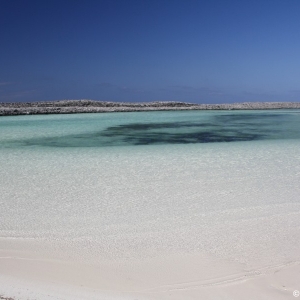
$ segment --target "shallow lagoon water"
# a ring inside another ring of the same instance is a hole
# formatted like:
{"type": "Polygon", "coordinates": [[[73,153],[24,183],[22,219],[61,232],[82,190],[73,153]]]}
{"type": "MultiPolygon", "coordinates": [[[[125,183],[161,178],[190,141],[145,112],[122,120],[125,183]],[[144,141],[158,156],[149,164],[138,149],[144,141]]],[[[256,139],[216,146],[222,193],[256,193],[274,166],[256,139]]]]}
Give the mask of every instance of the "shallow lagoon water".
{"type": "Polygon", "coordinates": [[[63,260],[91,262],[95,264],[110,261],[137,261],[176,254],[206,253],[216,258],[241,264],[245,269],[300,261],[300,203],[299,199],[300,165],[300,111],[282,111],[204,112],[188,111],[183,112],[159,112],[5,117],[0,119],[0,180],[1,192],[0,249],[20,250],[20,240],[24,251],[29,252],[39,251],[63,260]]]}
{"type": "Polygon", "coordinates": [[[298,109],[291,111],[220,111],[216,112],[204,111],[149,112],[129,113],[93,114],[67,115],[23,116],[2,118],[0,122],[1,134],[1,147],[47,146],[52,147],[96,147],[138,145],[180,144],[250,141],[273,139],[300,139],[299,125],[300,121],[298,109]]]}

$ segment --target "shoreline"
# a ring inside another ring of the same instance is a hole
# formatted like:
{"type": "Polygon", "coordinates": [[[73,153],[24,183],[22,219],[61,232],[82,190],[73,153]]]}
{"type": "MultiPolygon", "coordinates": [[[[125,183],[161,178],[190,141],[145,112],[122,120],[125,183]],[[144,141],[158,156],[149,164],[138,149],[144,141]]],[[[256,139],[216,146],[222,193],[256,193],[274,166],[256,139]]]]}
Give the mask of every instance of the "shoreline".
{"type": "Polygon", "coordinates": [[[20,103],[0,103],[0,116],[29,115],[52,114],[66,114],[89,113],[127,112],[152,111],[163,111],[186,110],[263,110],[286,109],[300,109],[300,102],[250,102],[226,104],[199,104],[180,102],[147,102],[141,103],[119,102],[112,102],[88,100],[62,100],[58,101],[32,102],[20,103]]]}

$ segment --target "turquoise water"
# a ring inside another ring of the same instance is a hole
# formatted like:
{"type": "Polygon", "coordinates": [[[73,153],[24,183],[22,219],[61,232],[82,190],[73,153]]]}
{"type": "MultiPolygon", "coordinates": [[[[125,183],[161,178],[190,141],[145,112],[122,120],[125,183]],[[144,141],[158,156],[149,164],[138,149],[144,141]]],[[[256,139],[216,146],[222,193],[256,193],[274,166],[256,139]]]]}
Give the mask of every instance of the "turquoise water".
{"type": "Polygon", "coordinates": [[[31,249],[44,248],[69,249],[60,253],[62,257],[86,260],[143,258],[171,253],[201,252],[245,263],[250,267],[258,263],[263,265],[300,260],[300,200],[300,113],[296,111],[193,111],[60,115],[0,117],[0,186],[1,190],[0,247],[2,239],[11,242],[17,240],[26,241],[31,249]]]}
{"type": "Polygon", "coordinates": [[[237,142],[263,140],[300,139],[300,110],[275,110],[273,111],[184,111],[162,112],[144,112],[97,114],[61,115],[17,116],[0,118],[0,147],[30,147],[34,146],[43,147],[92,147],[153,145],[172,144],[189,144],[206,143],[237,142]]]}
{"type": "MultiPolygon", "coordinates": [[[[179,259],[173,263],[183,266],[185,256],[196,254],[211,258],[215,261],[209,269],[215,278],[223,276],[218,270],[218,261],[239,266],[241,271],[300,262],[300,110],[279,111],[193,111],[24,116],[0,117],[0,249],[6,256],[21,258],[16,263],[25,262],[22,258],[42,256],[48,261],[60,261],[72,264],[83,263],[97,269],[96,278],[108,278],[103,267],[112,265],[112,272],[122,283],[129,278],[133,286],[138,286],[143,281],[133,267],[148,261],[150,268],[144,270],[151,281],[154,277],[152,259],[162,261],[173,254],[179,259]],[[125,263],[130,266],[125,273],[121,266],[125,263]]],[[[1,274],[8,268],[3,258],[0,262],[0,294],[6,295],[8,286],[1,281],[1,274]]],[[[169,288],[168,269],[161,275],[169,288]]],[[[209,267],[205,259],[199,266],[200,271],[209,267]]],[[[84,275],[79,268],[75,276],[82,279],[84,275]]],[[[107,290],[107,286],[99,284],[97,291],[107,290]]],[[[52,272],[41,265],[41,272],[52,272]]],[[[43,299],[32,294],[26,298],[43,299]]],[[[111,279],[113,286],[118,280],[111,279]]],[[[205,280],[211,280],[211,274],[205,280]]]]}

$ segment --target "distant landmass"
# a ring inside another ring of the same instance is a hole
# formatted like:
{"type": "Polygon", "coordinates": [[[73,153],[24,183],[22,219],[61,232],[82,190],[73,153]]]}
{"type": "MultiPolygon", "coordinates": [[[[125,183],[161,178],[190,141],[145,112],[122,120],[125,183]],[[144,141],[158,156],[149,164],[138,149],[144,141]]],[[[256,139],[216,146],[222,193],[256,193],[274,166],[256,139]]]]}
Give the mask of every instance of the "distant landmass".
{"type": "Polygon", "coordinates": [[[199,104],[180,102],[172,102],[166,101],[133,103],[127,102],[112,102],[89,100],[61,100],[59,101],[49,101],[18,103],[0,103],[0,116],[21,115],[48,114],[63,114],[86,113],[124,112],[143,111],[155,111],[178,110],[255,110],[278,109],[300,109],[300,102],[251,102],[227,104],[199,104]]]}

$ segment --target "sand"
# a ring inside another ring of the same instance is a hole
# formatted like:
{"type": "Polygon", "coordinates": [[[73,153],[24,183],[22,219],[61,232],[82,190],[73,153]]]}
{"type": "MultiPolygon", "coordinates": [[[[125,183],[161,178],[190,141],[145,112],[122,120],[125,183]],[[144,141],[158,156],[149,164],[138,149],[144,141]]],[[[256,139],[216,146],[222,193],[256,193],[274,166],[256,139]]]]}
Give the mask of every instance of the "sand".
{"type": "Polygon", "coordinates": [[[255,298],[264,299],[291,299],[293,294],[299,287],[299,281],[300,267],[299,262],[292,262],[282,265],[275,265],[252,269],[248,269],[237,263],[216,259],[207,255],[171,255],[158,259],[149,259],[127,263],[114,262],[92,265],[77,263],[67,263],[63,261],[29,257],[24,254],[1,251],[1,274],[0,279],[2,290],[5,286],[6,297],[10,296],[14,299],[96,299],[251,299],[255,298]]]}

